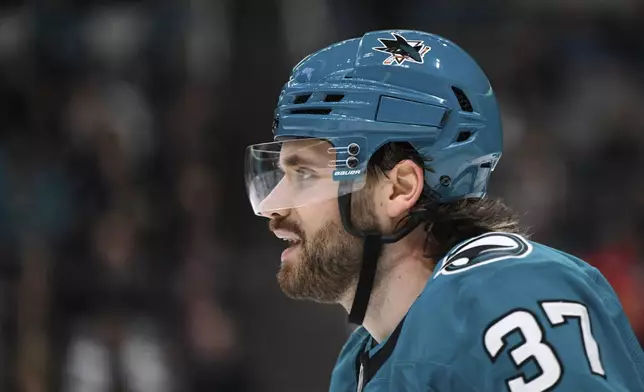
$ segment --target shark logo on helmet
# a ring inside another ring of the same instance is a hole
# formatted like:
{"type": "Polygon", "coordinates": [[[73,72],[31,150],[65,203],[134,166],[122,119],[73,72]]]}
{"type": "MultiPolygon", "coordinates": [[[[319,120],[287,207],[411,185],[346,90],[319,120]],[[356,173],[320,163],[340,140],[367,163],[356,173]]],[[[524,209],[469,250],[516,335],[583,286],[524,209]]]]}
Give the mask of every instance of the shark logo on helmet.
{"type": "Polygon", "coordinates": [[[390,65],[394,64],[401,65],[406,61],[408,61],[420,64],[424,63],[424,55],[431,50],[431,47],[424,45],[423,40],[408,40],[400,34],[394,33],[392,32],[391,34],[395,39],[377,38],[382,43],[383,47],[373,47],[372,49],[390,55],[383,62],[384,65],[390,65]]]}

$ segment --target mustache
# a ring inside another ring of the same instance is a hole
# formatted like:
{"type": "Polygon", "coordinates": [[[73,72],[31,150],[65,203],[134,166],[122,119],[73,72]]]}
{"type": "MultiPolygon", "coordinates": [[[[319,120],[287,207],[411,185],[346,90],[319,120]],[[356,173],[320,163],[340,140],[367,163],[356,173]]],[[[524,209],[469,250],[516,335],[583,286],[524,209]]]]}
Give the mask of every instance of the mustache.
{"type": "Polygon", "coordinates": [[[289,231],[295,234],[303,240],[305,239],[304,233],[302,229],[295,222],[291,221],[281,218],[277,218],[269,220],[269,230],[272,232],[276,230],[282,230],[289,231]]]}

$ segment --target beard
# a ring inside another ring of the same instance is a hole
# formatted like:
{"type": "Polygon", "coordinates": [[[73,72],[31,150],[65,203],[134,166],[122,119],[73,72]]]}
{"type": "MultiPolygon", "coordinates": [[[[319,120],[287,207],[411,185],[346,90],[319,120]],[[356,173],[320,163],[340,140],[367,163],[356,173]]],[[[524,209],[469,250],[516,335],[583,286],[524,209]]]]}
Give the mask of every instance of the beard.
{"type": "MultiPolygon", "coordinates": [[[[297,224],[291,221],[271,221],[271,229],[286,229],[295,233],[301,238],[298,259],[295,263],[283,263],[277,275],[277,280],[282,291],[290,298],[309,300],[322,303],[337,303],[357,281],[361,267],[363,255],[363,240],[346,232],[341,222],[333,220],[328,222],[309,238],[297,224]]],[[[355,226],[363,230],[372,229],[377,226],[372,202],[370,198],[358,192],[352,204],[352,220],[355,226]]]]}

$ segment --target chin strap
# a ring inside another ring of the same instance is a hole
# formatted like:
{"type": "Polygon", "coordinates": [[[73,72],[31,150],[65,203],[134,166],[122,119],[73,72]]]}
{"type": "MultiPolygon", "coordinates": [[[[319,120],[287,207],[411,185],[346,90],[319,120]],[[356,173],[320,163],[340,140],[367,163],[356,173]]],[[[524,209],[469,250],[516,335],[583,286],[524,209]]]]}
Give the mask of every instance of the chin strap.
{"type": "Polygon", "coordinates": [[[348,319],[350,323],[361,325],[364,320],[373,288],[377,268],[377,264],[381,254],[384,243],[393,243],[398,241],[407,235],[412,231],[420,224],[420,220],[412,216],[402,228],[390,235],[383,235],[376,231],[362,231],[356,228],[351,220],[351,190],[353,185],[351,181],[342,181],[340,184],[338,200],[340,214],[344,228],[349,233],[360,238],[364,238],[363,245],[363,259],[354,297],[348,319]]]}
{"type": "Polygon", "coordinates": [[[368,234],[364,237],[363,250],[363,258],[360,273],[352,306],[348,318],[348,322],[359,325],[363,323],[373,286],[375,280],[375,276],[377,268],[377,263],[381,253],[382,247],[381,237],[379,233],[368,234]]]}

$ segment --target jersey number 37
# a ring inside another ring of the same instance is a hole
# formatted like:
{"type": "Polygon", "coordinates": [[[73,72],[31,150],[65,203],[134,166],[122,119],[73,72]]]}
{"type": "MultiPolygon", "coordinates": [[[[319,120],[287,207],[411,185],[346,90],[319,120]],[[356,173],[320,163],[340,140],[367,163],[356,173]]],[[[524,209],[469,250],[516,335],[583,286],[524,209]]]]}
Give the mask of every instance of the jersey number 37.
{"type": "MultiPolygon", "coordinates": [[[[523,343],[511,349],[510,355],[517,368],[532,358],[538,365],[541,371],[537,377],[527,380],[522,375],[506,380],[510,392],[536,392],[547,391],[558,383],[563,374],[562,365],[553,348],[544,338],[544,329],[533,313],[525,309],[515,309],[494,322],[486,330],[484,336],[484,345],[493,362],[499,358],[506,344],[505,340],[511,333],[518,332],[522,335],[523,343]]],[[[555,327],[566,324],[568,318],[575,318],[579,320],[581,337],[590,372],[601,377],[605,377],[605,372],[600,357],[598,345],[592,333],[588,309],[580,303],[572,302],[553,301],[540,303],[550,323],[555,327]]]]}

